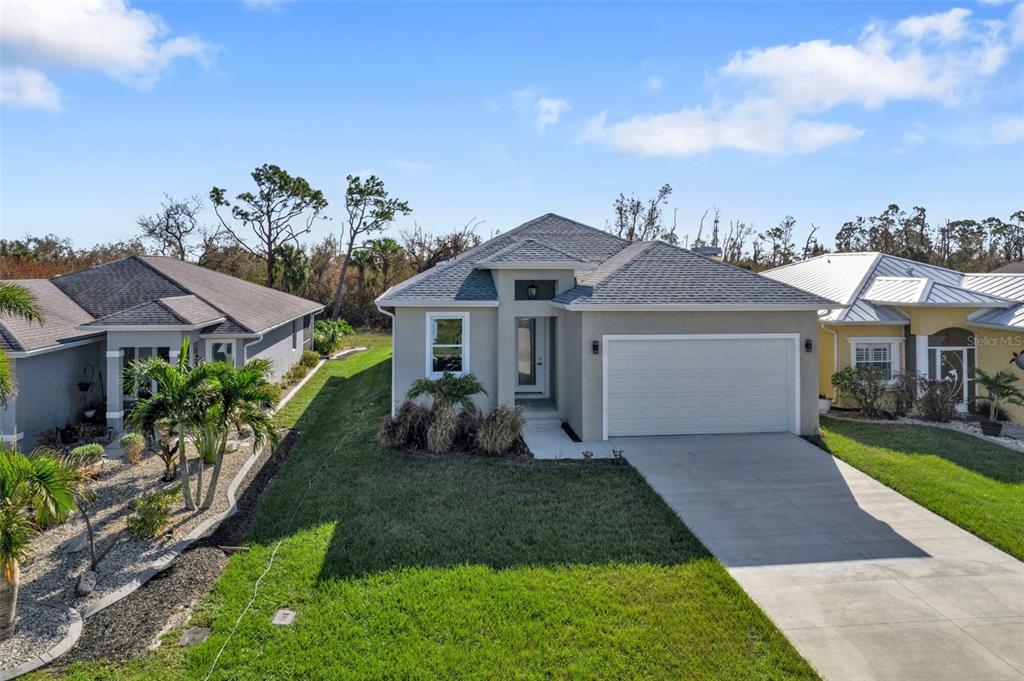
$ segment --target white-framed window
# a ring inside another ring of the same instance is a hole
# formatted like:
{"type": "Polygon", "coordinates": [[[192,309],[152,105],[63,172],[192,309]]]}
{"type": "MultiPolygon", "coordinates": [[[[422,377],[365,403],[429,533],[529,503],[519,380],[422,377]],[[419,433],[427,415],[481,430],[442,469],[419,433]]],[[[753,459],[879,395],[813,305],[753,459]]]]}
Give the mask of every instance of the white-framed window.
{"type": "Polygon", "coordinates": [[[426,356],[426,375],[433,378],[440,377],[445,371],[458,375],[469,373],[469,313],[451,313],[429,312],[426,315],[426,335],[427,339],[426,356]]]}
{"type": "Polygon", "coordinates": [[[233,342],[211,342],[211,360],[215,362],[221,361],[234,365],[233,354],[233,342]]]}
{"type": "Polygon", "coordinates": [[[292,338],[292,350],[297,349],[298,345],[298,332],[299,334],[298,323],[296,319],[291,322],[292,338]]]}
{"type": "Polygon", "coordinates": [[[866,366],[878,369],[885,380],[892,380],[900,370],[900,351],[904,338],[892,338],[880,337],[878,338],[850,338],[851,350],[851,365],[855,367],[866,366]]]}

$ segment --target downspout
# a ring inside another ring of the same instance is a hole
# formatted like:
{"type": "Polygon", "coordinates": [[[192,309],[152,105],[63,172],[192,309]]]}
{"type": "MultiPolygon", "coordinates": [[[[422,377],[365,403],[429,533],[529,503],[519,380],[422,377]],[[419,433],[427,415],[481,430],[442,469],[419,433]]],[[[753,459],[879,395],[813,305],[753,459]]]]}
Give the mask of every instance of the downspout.
{"type": "Polygon", "coordinates": [[[391,414],[393,418],[396,414],[395,391],[395,325],[396,319],[395,314],[387,311],[378,304],[375,305],[378,311],[392,320],[392,326],[391,333],[392,337],[391,346],[392,351],[391,370],[392,375],[391,380],[391,414]]]}
{"type": "Polygon", "coordinates": [[[833,336],[833,374],[839,371],[838,349],[839,345],[839,337],[836,332],[826,327],[825,323],[821,321],[820,325],[821,329],[833,336]]]}

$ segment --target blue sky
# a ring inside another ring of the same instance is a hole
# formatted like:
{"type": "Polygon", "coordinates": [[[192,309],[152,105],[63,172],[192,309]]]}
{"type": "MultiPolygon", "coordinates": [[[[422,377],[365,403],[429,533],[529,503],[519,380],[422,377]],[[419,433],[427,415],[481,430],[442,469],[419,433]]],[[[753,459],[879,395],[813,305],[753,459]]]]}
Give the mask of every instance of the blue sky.
{"type": "Polygon", "coordinates": [[[438,232],[477,219],[485,236],[550,210],[601,227],[610,218],[612,199],[621,191],[649,195],[667,181],[674,189],[668,211],[677,210],[680,232],[692,231],[704,210],[717,205],[724,220],[745,220],[764,230],[788,213],[796,216],[799,239],[814,222],[827,242],[845,219],[878,213],[889,203],[926,206],[932,220],[1008,215],[1024,206],[1024,10],[1011,2],[962,3],[472,4],[344,4],[272,0],[155,3],[79,0],[57,4],[4,5],[0,19],[0,231],[4,238],[54,231],[82,245],[134,235],[136,215],[155,211],[164,195],[206,194],[215,183],[233,194],[250,187],[249,172],[262,162],[276,163],[323,189],[332,205],[314,236],[339,229],[345,174],[374,172],[415,210],[395,231],[413,223],[438,232]]]}

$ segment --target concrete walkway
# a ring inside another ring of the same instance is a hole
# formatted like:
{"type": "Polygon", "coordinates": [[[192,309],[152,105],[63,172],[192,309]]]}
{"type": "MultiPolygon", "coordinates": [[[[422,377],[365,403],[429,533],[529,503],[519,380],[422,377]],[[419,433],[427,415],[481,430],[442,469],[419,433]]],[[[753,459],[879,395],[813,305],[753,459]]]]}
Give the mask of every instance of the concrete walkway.
{"type": "Polygon", "coordinates": [[[990,679],[1024,679],[1024,564],[791,434],[615,439],[611,440],[714,554],[820,674],[830,681],[863,680],[979,681],[990,679]]]}

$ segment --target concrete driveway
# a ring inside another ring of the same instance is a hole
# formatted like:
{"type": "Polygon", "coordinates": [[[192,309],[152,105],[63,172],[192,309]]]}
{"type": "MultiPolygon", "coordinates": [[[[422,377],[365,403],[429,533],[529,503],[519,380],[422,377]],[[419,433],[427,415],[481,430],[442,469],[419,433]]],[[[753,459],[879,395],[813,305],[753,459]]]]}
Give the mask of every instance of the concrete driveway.
{"type": "Polygon", "coordinates": [[[1024,678],[1024,564],[799,438],[788,434],[759,434],[615,439],[613,443],[705,544],[815,668],[828,680],[971,680],[1024,678]]]}

